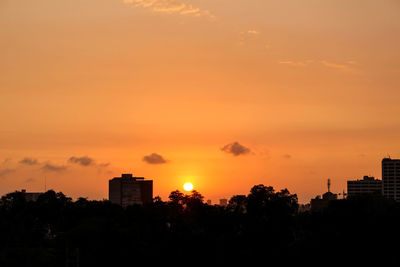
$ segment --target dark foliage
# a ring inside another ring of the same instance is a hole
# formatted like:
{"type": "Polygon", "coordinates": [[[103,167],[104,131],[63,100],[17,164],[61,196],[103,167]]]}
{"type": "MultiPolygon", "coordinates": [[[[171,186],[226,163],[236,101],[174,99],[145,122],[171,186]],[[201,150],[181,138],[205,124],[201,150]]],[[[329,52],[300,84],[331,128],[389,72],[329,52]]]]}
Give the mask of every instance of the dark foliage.
{"type": "Polygon", "coordinates": [[[2,198],[0,204],[0,266],[28,266],[32,267],[63,266],[134,266],[143,261],[150,263],[176,264],[181,263],[205,264],[256,263],[263,265],[298,263],[302,262],[323,264],[327,262],[341,264],[350,262],[365,263],[394,263],[398,258],[398,245],[400,234],[400,210],[398,204],[378,197],[368,197],[335,201],[322,213],[298,213],[297,197],[285,189],[277,192],[271,187],[257,185],[252,188],[249,195],[232,197],[227,208],[203,204],[203,196],[194,190],[189,196],[175,190],[171,192],[168,202],[163,202],[158,196],[150,206],[131,206],[125,209],[106,201],[89,201],[83,197],[73,201],[61,193],[49,191],[44,194],[35,202],[26,202],[21,192],[10,193],[2,198]]]}

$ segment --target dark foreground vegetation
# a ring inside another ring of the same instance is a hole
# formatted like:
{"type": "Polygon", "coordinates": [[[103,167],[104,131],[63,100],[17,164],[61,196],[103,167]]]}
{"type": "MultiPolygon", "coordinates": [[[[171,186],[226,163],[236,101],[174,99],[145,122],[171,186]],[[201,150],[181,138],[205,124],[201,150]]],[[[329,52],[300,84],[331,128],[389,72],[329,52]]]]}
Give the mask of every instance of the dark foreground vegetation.
{"type": "Polygon", "coordinates": [[[73,201],[61,193],[49,191],[44,194],[35,202],[26,202],[21,192],[12,193],[2,197],[0,205],[0,266],[71,266],[138,266],[140,262],[170,265],[205,265],[241,263],[248,267],[252,263],[257,263],[261,266],[283,265],[302,263],[333,264],[362,263],[376,263],[380,266],[385,263],[395,263],[399,257],[400,237],[400,205],[378,197],[366,197],[355,199],[333,201],[327,209],[320,213],[298,213],[297,197],[286,190],[275,192],[273,188],[260,185],[252,187],[249,196],[233,196],[227,208],[203,204],[203,197],[196,191],[188,196],[176,191],[172,192],[168,201],[164,202],[159,198],[155,198],[153,204],[146,206],[132,206],[124,209],[107,201],[89,201],[83,198],[73,201]]]}

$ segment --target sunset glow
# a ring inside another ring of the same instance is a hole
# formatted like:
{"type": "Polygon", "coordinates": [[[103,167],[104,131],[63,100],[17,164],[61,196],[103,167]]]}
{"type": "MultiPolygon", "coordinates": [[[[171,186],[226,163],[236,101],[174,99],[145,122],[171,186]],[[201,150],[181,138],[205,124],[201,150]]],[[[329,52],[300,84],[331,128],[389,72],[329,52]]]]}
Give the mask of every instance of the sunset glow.
{"type": "Polygon", "coordinates": [[[358,265],[395,266],[400,262],[397,243],[400,229],[400,0],[0,0],[0,241],[0,266],[97,266],[132,266],[141,262],[151,266],[169,263],[206,266],[223,263],[225,267],[241,263],[246,266],[286,265],[299,266],[325,263],[358,265]]]}
{"type": "Polygon", "coordinates": [[[298,195],[301,204],[326,191],[326,178],[332,178],[332,192],[344,191],[348,179],[368,175],[380,178],[380,159],[389,153],[393,157],[400,157],[400,78],[400,1],[325,0],[321,1],[275,0],[218,1],[210,0],[165,1],[109,0],[61,1],[57,0],[13,1],[0,1],[0,111],[0,194],[22,189],[30,191],[43,191],[47,179],[47,188],[61,191],[74,198],[82,196],[92,199],[103,199],[108,197],[108,180],[125,172],[154,180],[154,194],[167,199],[170,192],[183,184],[189,175],[196,174],[191,181],[206,198],[215,201],[237,194],[247,194],[254,184],[270,185],[277,189],[287,188],[298,195]]]}
{"type": "Polygon", "coordinates": [[[192,183],[185,183],[183,187],[185,191],[192,191],[194,187],[192,183]]]}

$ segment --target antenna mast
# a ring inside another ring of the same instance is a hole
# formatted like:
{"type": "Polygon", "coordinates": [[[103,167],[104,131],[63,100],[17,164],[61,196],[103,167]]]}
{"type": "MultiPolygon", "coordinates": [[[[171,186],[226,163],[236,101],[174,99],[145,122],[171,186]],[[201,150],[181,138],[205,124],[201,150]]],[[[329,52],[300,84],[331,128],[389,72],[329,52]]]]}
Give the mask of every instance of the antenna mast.
{"type": "Polygon", "coordinates": [[[330,192],[331,181],[332,180],[328,179],[327,184],[328,188],[328,192],[330,192]]]}

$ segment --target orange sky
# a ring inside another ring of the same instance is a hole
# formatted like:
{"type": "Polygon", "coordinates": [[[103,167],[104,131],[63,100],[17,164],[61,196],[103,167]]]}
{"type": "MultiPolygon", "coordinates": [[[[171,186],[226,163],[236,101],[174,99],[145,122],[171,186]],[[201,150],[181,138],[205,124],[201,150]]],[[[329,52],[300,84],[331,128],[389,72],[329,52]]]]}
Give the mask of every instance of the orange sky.
{"type": "Polygon", "coordinates": [[[83,196],[98,200],[107,197],[108,179],[126,172],[155,179],[155,193],[165,199],[170,191],[181,188],[184,182],[191,181],[197,190],[213,201],[236,194],[246,194],[253,185],[262,183],[280,189],[285,187],[298,194],[301,203],[326,191],[326,179],[331,178],[333,191],[338,192],[346,188],[346,179],[372,175],[380,178],[380,159],[385,156],[400,157],[400,2],[396,0],[232,0],[34,0],[1,0],[0,8],[0,194],[24,188],[30,191],[43,191],[45,176],[49,187],[74,197],[83,196]],[[220,149],[234,141],[247,148],[250,152],[236,156],[220,149]],[[168,162],[161,164],[148,164],[142,158],[153,153],[161,155],[168,162]],[[70,157],[84,157],[94,159],[88,166],[68,161],[70,157]]]}

